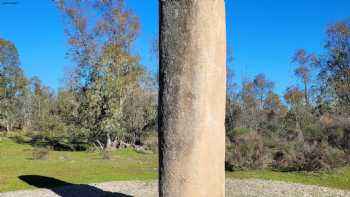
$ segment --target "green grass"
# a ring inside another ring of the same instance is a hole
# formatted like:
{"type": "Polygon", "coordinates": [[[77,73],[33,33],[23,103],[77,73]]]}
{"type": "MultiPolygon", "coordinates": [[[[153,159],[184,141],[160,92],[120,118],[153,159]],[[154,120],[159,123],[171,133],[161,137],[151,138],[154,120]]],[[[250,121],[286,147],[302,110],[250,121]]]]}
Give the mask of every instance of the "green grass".
{"type": "Polygon", "coordinates": [[[350,167],[345,167],[334,170],[330,172],[318,173],[294,172],[279,172],[268,170],[253,170],[247,171],[227,172],[226,177],[232,178],[245,179],[249,178],[270,180],[283,181],[287,182],[300,183],[310,185],[316,185],[346,190],[350,190],[350,167]]]}
{"type": "MultiPolygon", "coordinates": [[[[18,144],[11,140],[4,138],[0,139],[0,192],[10,191],[22,189],[30,189],[34,187],[19,179],[19,176],[28,175],[36,175],[54,178],[61,181],[75,184],[94,183],[119,180],[153,180],[157,178],[157,154],[141,154],[129,149],[113,151],[111,160],[102,160],[98,153],[80,152],[63,152],[51,151],[47,160],[32,160],[32,146],[24,144],[18,144]]],[[[274,180],[307,184],[317,185],[335,188],[350,190],[350,167],[342,168],[326,173],[296,173],[276,172],[268,170],[229,172],[226,173],[226,177],[243,179],[250,178],[274,180]]]]}
{"type": "Polygon", "coordinates": [[[11,140],[3,138],[0,141],[0,192],[34,188],[17,177],[24,175],[37,175],[54,178],[66,182],[76,184],[93,183],[120,180],[152,180],[157,178],[157,155],[153,154],[141,154],[129,149],[113,151],[111,160],[102,160],[98,153],[80,152],[64,152],[50,151],[48,160],[32,160],[32,147],[29,145],[17,144],[11,140]]]}

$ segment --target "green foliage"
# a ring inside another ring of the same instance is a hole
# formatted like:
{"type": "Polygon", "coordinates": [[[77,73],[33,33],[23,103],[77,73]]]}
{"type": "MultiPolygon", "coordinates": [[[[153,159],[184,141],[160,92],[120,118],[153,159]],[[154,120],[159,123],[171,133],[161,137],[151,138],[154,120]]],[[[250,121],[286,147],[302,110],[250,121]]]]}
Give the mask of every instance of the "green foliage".
{"type": "Polygon", "coordinates": [[[233,128],[235,129],[227,130],[226,132],[226,136],[229,137],[230,140],[233,141],[239,136],[249,133],[252,130],[248,128],[233,128]]]}
{"type": "Polygon", "coordinates": [[[321,128],[316,125],[311,125],[307,127],[303,130],[303,134],[306,139],[322,141],[325,136],[323,133],[322,128],[321,128]]]}
{"type": "Polygon", "coordinates": [[[13,139],[16,143],[23,144],[30,144],[32,140],[32,137],[29,135],[17,135],[13,137],[10,138],[13,139]]]}
{"type": "Polygon", "coordinates": [[[250,132],[250,129],[248,128],[235,128],[234,131],[235,135],[238,136],[246,134],[250,132]]]}
{"type": "Polygon", "coordinates": [[[78,136],[58,136],[38,135],[34,135],[36,136],[32,136],[31,144],[37,146],[45,147],[49,147],[53,149],[53,150],[62,151],[84,151],[88,150],[91,145],[89,144],[87,139],[85,138],[81,138],[78,136]]]}

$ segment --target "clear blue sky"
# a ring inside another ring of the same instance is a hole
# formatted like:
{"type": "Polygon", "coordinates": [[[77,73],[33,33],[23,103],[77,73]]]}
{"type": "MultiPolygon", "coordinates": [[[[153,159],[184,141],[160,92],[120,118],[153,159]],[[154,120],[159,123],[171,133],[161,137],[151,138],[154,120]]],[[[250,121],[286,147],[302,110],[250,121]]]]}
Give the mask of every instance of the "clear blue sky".
{"type": "MultiPolygon", "coordinates": [[[[313,52],[321,52],[324,39],[324,33],[327,26],[335,21],[344,19],[350,16],[350,0],[285,0],[281,1],[271,0],[226,0],[227,20],[227,28],[229,45],[233,46],[234,61],[233,65],[238,82],[242,77],[249,78],[260,72],[265,73],[268,78],[276,82],[276,89],[280,94],[292,81],[293,65],[290,64],[291,57],[296,49],[303,48],[313,52]]],[[[62,16],[50,0],[0,0],[0,37],[13,41],[19,50],[22,66],[28,77],[36,75],[40,77],[45,84],[55,89],[59,87],[63,78],[64,68],[69,62],[64,55],[68,48],[63,30],[62,16]],[[19,2],[15,5],[7,4],[2,2],[19,2]]],[[[126,0],[128,7],[134,10],[141,20],[141,34],[134,47],[134,52],[140,55],[142,59],[142,63],[153,71],[157,69],[149,54],[149,44],[156,35],[158,26],[158,0],[126,0]]]]}

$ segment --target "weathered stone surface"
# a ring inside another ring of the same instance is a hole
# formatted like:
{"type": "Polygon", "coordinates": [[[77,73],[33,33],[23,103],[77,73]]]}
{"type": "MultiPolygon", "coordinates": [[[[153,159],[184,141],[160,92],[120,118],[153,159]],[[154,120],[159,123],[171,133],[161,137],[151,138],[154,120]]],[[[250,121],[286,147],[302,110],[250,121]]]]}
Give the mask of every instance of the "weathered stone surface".
{"type": "Polygon", "coordinates": [[[226,57],[226,37],[224,0],[160,0],[160,72],[159,115],[160,149],[160,197],[197,197],[221,197],[225,195],[224,166],[225,136],[224,127],[225,105],[226,57]]]}

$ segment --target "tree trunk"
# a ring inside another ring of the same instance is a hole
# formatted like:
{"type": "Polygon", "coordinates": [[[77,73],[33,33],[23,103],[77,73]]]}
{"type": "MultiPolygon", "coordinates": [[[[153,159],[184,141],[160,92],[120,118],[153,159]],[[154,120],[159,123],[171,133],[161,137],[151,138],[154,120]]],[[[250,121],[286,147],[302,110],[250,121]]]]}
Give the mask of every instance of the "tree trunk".
{"type": "Polygon", "coordinates": [[[307,82],[304,82],[304,92],[305,98],[306,106],[309,107],[309,102],[308,93],[308,89],[307,82]]]}
{"type": "Polygon", "coordinates": [[[106,144],[105,149],[109,151],[113,149],[112,145],[112,141],[109,133],[107,133],[107,140],[106,144]]]}
{"type": "Polygon", "coordinates": [[[159,146],[160,150],[159,167],[160,176],[159,195],[163,197],[224,197],[225,184],[224,159],[225,151],[225,131],[224,122],[225,118],[226,70],[226,32],[224,0],[160,0],[160,60],[159,125],[159,146]]]}
{"type": "Polygon", "coordinates": [[[10,127],[8,123],[6,125],[6,129],[7,133],[10,132],[10,127]]]}

